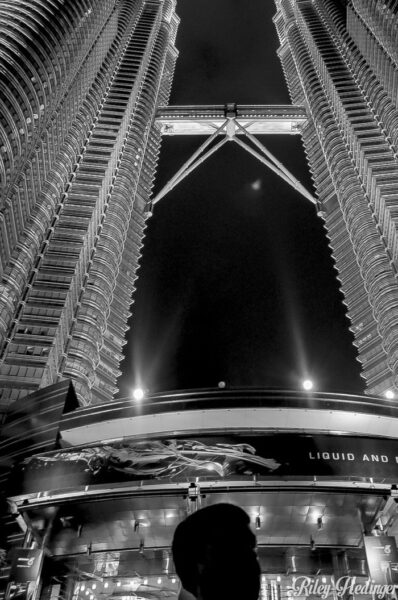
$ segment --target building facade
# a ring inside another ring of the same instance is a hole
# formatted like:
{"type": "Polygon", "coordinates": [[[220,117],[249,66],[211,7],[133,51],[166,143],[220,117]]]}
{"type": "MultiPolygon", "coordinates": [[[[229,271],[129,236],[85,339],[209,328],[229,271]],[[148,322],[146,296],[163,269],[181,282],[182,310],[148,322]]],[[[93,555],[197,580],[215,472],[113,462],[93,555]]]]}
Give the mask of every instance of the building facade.
{"type": "Polygon", "coordinates": [[[301,134],[319,199],[319,211],[324,220],[351,322],[351,326],[367,386],[367,393],[380,394],[398,385],[398,288],[397,284],[398,252],[397,224],[398,214],[398,105],[397,97],[398,75],[398,57],[396,41],[398,4],[393,0],[351,0],[347,2],[331,0],[277,0],[277,13],[274,19],[280,41],[279,54],[293,103],[306,106],[309,119],[301,134]]]}
{"type": "Polygon", "coordinates": [[[174,529],[188,515],[199,508],[222,502],[234,503],[245,509],[256,536],[262,587],[260,600],[320,597],[319,585],[324,585],[338,597],[345,596],[339,585],[359,585],[356,600],[372,600],[374,593],[365,587],[372,582],[380,586],[398,582],[396,571],[396,538],[398,534],[397,439],[398,408],[384,398],[319,392],[241,388],[180,390],[147,396],[144,404],[127,399],[74,410],[73,387],[62,382],[35,392],[14,403],[0,443],[0,489],[7,489],[9,512],[0,522],[0,548],[9,549],[3,569],[0,562],[0,598],[28,597],[36,590],[38,600],[104,600],[129,597],[178,600],[180,586],[170,554],[174,529]],[[45,554],[40,576],[18,576],[15,559],[39,559],[45,554]],[[364,543],[387,549],[382,563],[366,553],[364,543]],[[383,564],[381,572],[373,571],[378,564],[383,564]],[[14,467],[6,486],[11,463],[14,467]],[[312,584],[313,593],[302,583],[312,584]],[[33,406],[35,418],[29,419],[33,406]]]}
{"type": "Polygon", "coordinates": [[[127,322],[161,135],[152,123],[157,105],[167,103],[177,53],[174,44],[178,23],[173,0],[55,0],[30,0],[26,2],[5,3],[0,10],[3,33],[0,43],[0,192],[0,368],[1,410],[6,410],[11,401],[65,378],[72,378],[81,404],[109,401],[115,392],[127,322]]]}

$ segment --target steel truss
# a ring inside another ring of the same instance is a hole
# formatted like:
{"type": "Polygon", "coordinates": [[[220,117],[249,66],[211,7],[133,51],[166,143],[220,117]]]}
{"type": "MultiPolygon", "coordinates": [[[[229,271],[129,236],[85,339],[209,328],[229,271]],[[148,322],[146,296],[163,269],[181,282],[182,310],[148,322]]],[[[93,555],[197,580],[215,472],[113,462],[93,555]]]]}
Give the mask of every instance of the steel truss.
{"type": "Polygon", "coordinates": [[[308,200],[318,207],[318,201],[300,182],[257,138],[254,133],[290,134],[299,133],[301,128],[306,121],[305,114],[302,107],[268,106],[238,106],[234,104],[228,104],[223,107],[170,107],[159,110],[156,121],[162,135],[202,135],[214,131],[200,146],[156,195],[152,200],[152,207],[193,171],[218,150],[227,142],[233,141],[256,158],[275,173],[308,200]],[[219,136],[223,136],[221,140],[214,143],[219,136]]]}

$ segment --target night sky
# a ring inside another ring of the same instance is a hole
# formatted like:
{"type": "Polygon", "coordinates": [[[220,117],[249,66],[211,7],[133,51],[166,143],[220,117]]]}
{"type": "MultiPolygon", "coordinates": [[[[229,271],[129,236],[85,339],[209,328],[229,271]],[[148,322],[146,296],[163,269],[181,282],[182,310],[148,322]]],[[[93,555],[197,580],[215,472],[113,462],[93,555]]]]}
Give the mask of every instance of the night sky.
{"type": "MultiPolygon", "coordinates": [[[[136,384],[153,392],[200,387],[214,387],[222,379],[230,386],[248,386],[298,388],[304,375],[312,377],[318,390],[362,393],[364,388],[343,305],[325,231],[311,204],[237,145],[233,143],[226,145],[159,202],[149,223],[133,307],[133,315],[120,386],[120,397],[129,395],[136,384]]],[[[170,104],[289,104],[289,98],[276,51],[278,43],[272,20],[275,10],[272,0],[178,0],[178,11],[181,21],[177,42],[180,51],[170,104]]],[[[160,189],[203,141],[203,137],[176,137],[163,139],[155,191],[160,189]]],[[[261,141],[311,190],[311,182],[299,136],[262,136],[261,141]]]]}

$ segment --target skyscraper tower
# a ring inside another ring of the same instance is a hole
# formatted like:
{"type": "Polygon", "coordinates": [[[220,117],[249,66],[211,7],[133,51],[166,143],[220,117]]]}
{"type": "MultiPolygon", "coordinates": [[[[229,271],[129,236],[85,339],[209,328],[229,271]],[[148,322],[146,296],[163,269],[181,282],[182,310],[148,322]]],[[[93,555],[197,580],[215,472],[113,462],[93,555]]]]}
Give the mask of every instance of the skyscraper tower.
{"type": "Polygon", "coordinates": [[[72,378],[81,404],[109,401],[114,393],[139,255],[161,135],[152,123],[157,105],[167,103],[177,53],[174,44],[178,23],[173,0],[55,0],[30,0],[22,3],[5,3],[1,9],[1,22],[5,32],[1,39],[0,124],[0,230],[1,235],[0,262],[1,273],[0,294],[0,409],[6,409],[9,402],[64,378],[72,378]]]}
{"type": "Polygon", "coordinates": [[[397,3],[393,0],[353,0],[337,2],[333,0],[276,0],[277,13],[274,19],[281,45],[279,53],[293,103],[305,105],[309,119],[301,133],[319,199],[319,212],[324,219],[346,302],[351,325],[367,385],[367,392],[379,394],[392,386],[398,387],[398,240],[397,236],[398,202],[398,116],[397,93],[398,86],[397,19],[397,3]]]}

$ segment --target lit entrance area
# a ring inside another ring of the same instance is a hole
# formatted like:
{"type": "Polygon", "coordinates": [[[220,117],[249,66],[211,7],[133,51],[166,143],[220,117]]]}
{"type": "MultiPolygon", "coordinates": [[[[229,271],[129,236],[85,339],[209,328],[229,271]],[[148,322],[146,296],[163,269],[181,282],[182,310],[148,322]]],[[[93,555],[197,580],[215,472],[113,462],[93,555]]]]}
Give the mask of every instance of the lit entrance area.
{"type": "MultiPolygon", "coordinates": [[[[319,586],[359,585],[367,598],[372,596],[372,589],[365,588],[374,582],[365,540],[382,541],[398,534],[395,476],[398,451],[394,435],[395,416],[382,399],[305,391],[300,392],[257,389],[207,389],[147,396],[145,402],[126,400],[64,413],[56,427],[48,423],[47,430],[56,432],[57,446],[53,451],[37,452],[20,461],[10,477],[9,501],[20,536],[24,531],[26,547],[43,554],[41,598],[61,597],[67,600],[85,600],[175,597],[180,587],[171,556],[171,542],[176,527],[185,517],[201,507],[226,501],[242,507],[248,514],[257,542],[262,575],[262,599],[278,600],[294,594],[298,597],[319,596],[319,586]]],[[[386,584],[393,582],[394,571],[386,569],[383,576],[386,584]]]]}
{"type": "MultiPolygon", "coordinates": [[[[98,600],[105,597],[124,598],[175,597],[179,587],[170,554],[171,539],[176,526],[197,503],[186,495],[187,485],[176,490],[159,489],[151,495],[131,495],[127,488],[104,496],[115,496],[108,499],[101,498],[100,493],[91,499],[76,501],[71,498],[44,508],[33,508],[27,511],[34,528],[39,528],[50,514],[57,514],[48,544],[51,555],[44,563],[44,585],[49,587],[49,596],[54,586],[62,586],[64,596],[82,600],[98,600]]],[[[301,491],[302,483],[284,485],[269,485],[269,492],[261,484],[258,491],[235,484],[239,491],[217,491],[208,482],[201,500],[202,506],[217,502],[233,502],[243,507],[250,516],[258,542],[258,552],[262,573],[264,598],[285,598],[308,577],[312,583],[325,584],[349,575],[365,585],[369,578],[365,554],[362,544],[362,526],[373,527],[385,502],[380,493],[370,492],[301,491]]]]}

